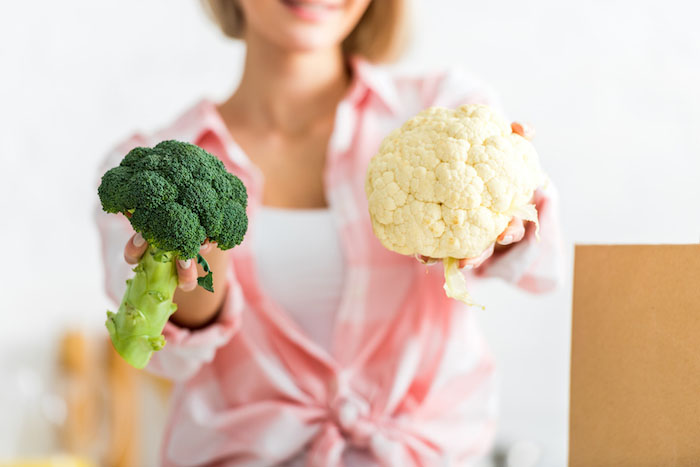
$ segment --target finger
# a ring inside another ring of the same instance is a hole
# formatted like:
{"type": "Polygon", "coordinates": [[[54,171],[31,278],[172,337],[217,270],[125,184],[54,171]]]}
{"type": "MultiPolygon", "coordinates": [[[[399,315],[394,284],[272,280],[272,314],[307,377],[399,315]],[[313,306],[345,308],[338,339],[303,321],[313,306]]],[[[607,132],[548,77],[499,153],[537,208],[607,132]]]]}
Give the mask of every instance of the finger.
{"type": "Polygon", "coordinates": [[[471,269],[476,268],[479,266],[490,257],[493,255],[494,249],[495,244],[492,244],[477,257],[473,258],[469,258],[464,260],[465,264],[464,268],[471,269]]]}
{"type": "Polygon", "coordinates": [[[512,217],[511,221],[505,230],[498,236],[497,242],[501,245],[508,245],[520,241],[524,237],[525,231],[524,224],[521,218],[516,217],[512,217]]]}
{"type": "Polygon", "coordinates": [[[421,255],[416,254],[415,257],[421,264],[430,265],[432,265],[438,262],[438,259],[427,256],[421,255]]]}
{"type": "Polygon", "coordinates": [[[526,139],[531,140],[534,138],[535,132],[534,127],[527,123],[513,122],[511,125],[512,132],[518,134],[526,139]]]}
{"type": "Polygon", "coordinates": [[[176,264],[178,276],[178,287],[184,291],[190,291],[195,289],[197,285],[197,273],[196,262],[192,259],[188,259],[184,260],[177,260],[176,264]]]}
{"type": "Polygon", "coordinates": [[[132,264],[136,264],[141,258],[148,247],[147,243],[141,234],[142,233],[135,233],[127,243],[124,249],[124,257],[127,263],[132,264]]]}
{"type": "Polygon", "coordinates": [[[201,254],[205,254],[211,250],[211,248],[216,244],[207,240],[206,240],[201,246],[199,252],[201,254]]]}

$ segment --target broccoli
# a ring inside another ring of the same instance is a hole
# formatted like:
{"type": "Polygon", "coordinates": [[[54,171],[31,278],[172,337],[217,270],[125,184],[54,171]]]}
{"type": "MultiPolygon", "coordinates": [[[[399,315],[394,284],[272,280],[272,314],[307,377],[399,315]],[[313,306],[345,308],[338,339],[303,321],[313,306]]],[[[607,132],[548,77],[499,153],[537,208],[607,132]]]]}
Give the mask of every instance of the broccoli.
{"type": "Polygon", "coordinates": [[[171,140],[161,142],[152,148],[138,147],[130,151],[117,167],[112,168],[103,175],[98,191],[103,210],[109,213],[122,213],[128,217],[134,230],[141,233],[150,245],[134,270],[135,276],[127,281],[127,287],[117,314],[108,311],[106,325],[115,348],[126,361],[136,368],[143,368],[148,362],[153,352],[162,349],[165,343],[162,331],[169,317],[178,307],[172,301],[178,282],[175,259],[196,258],[207,274],[197,279],[199,285],[213,293],[212,274],[206,261],[199,253],[200,245],[208,239],[217,243],[220,249],[225,250],[240,244],[247,229],[248,220],[246,215],[247,197],[246,189],[240,179],[228,172],[220,160],[196,145],[171,140]]]}

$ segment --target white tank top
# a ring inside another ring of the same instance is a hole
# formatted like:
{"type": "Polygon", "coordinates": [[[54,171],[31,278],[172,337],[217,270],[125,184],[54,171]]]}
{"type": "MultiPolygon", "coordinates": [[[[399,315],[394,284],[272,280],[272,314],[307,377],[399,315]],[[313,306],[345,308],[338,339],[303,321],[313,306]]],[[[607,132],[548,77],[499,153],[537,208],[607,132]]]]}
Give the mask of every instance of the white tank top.
{"type": "Polygon", "coordinates": [[[334,318],[340,302],[345,268],[344,260],[336,224],[329,209],[290,209],[261,206],[256,215],[256,225],[252,232],[252,246],[259,282],[265,294],[285,309],[311,339],[330,352],[334,318]]]}

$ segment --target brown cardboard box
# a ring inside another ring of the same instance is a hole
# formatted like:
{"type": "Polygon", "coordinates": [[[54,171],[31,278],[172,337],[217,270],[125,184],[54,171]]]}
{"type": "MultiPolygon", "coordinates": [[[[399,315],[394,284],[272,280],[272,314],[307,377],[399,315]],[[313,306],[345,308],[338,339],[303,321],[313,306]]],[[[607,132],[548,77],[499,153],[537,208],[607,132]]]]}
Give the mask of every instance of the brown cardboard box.
{"type": "Polygon", "coordinates": [[[700,245],[581,245],[575,251],[571,377],[569,462],[572,467],[623,466],[700,466],[700,245]]]}

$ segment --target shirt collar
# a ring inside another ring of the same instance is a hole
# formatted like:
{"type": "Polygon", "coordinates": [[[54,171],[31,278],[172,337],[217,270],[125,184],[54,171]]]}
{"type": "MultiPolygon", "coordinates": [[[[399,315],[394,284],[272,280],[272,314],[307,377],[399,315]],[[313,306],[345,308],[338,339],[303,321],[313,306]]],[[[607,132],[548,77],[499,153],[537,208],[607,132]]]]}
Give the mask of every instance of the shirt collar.
{"type": "Polygon", "coordinates": [[[368,92],[379,100],[391,114],[397,114],[400,102],[395,83],[390,74],[384,69],[372,64],[362,57],[358,55],[349,57],[349,61],[353,76],[354,83],[350,92],[349,96],[351,100],[363,97],[364,92],[368,92]]]}

